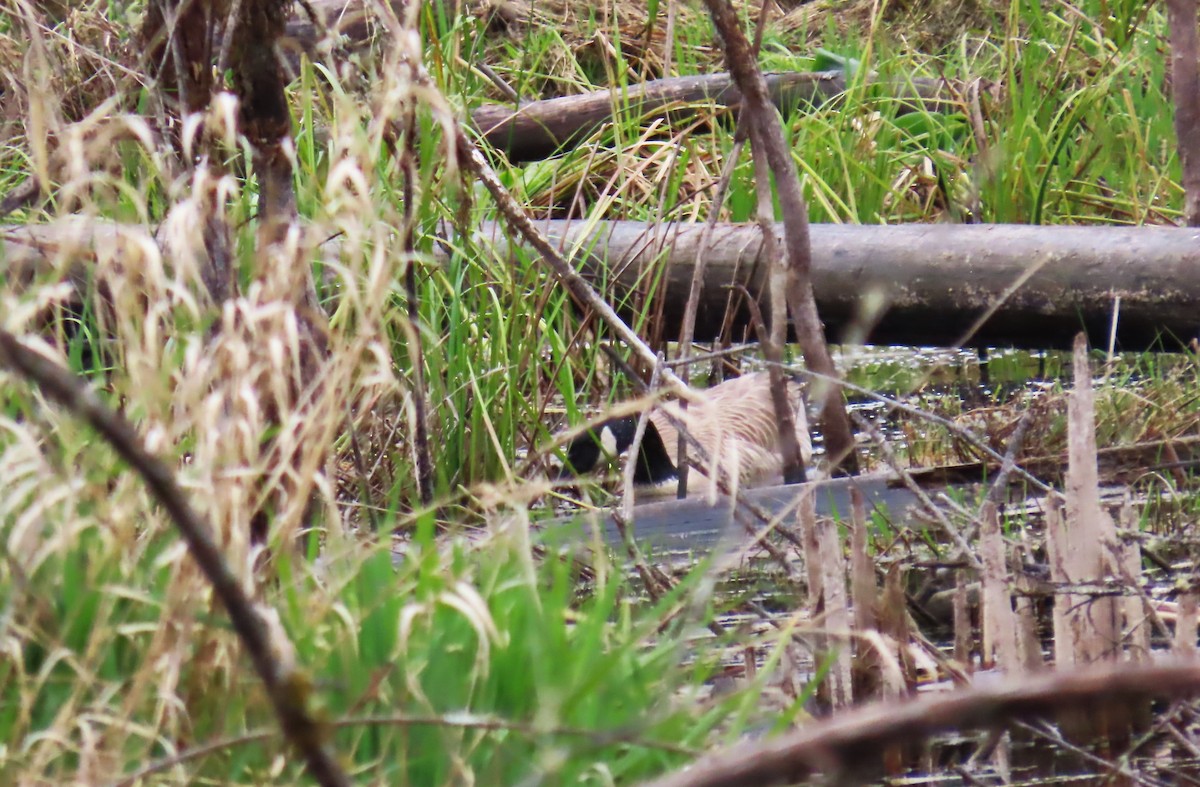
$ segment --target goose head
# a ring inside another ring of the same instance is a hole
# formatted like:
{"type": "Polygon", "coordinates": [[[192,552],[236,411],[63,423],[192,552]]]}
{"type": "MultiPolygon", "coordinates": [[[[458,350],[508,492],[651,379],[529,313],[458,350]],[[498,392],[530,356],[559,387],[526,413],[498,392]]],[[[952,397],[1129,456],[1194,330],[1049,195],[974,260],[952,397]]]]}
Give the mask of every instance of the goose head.
{"type": "MultiPolygon", "coordinates": [[[[600,463],[602,458],[618,456],[628,450],[633,443],[638,419],[636,415],[608,419],[571,441],[567,446],[566,462],[559,475],[560,479],[579,476],[593,471],[600,463]]],[[[634,482],[639,485],[659,485],[678,479],[677,469],[663,439],[653,421],[648,421],[635,464],[634,482]]]]}

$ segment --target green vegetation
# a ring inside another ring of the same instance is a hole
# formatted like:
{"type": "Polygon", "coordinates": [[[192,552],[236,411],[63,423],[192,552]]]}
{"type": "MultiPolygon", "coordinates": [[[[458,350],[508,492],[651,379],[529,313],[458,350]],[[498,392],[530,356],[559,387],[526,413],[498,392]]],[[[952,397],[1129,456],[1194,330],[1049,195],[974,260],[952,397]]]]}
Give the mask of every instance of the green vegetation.
{"type": "MultiPolygon", "coordinates": [[[[672,41],[664,40],[666,4],[539,4],[507,28],[476,13],[450,19],[427,3],[418,23],[432,89],[407,82],[384,38],[363,72],[306,62],[288,89],[295,143],[294,188],[306,232],[269,253],[256,247],[258,181],[238,175],[242,141],[227,141],[228,170],[171,162],[149,93],[128,70],[142,4],[90,0],[54,17],[55,3],[0,2],[0,195],[43,172],[51,182],[50,197],[5,219],[28,224],[77,213],[143,227],[89,273],[93,286],[79,303],[56,271],[26,289],[4,282],[5,328],[38,337],[138,425],[152,449],[174,465],[239,573],[279,618],[340,756],[356,779],[370,784],[627,784],[687,763],[693,754],[786,719],[803,720],[804,692],[774,684],[768,670],[715,698],[711,680],[746,636],[698,637],[716,613],[740,608],[737,592],[714,592],[708,566],[695,567],[663,598],[650,596],[621,560],[588,551],[589,535],[567,540],[567,551],[543,548],[528,519],[548,516],[546,470],[553,434],[634,390],[602,351],[608,331],[580,314],[539,259],[509,256],[471,231],[498,212],[454,156],[445,125],[501,95],[476,66],[486,63],[524,98],[564,95],[661,76],[667,46],[673,76],[717,71],[721,58],[702,10],[681,3],[672,41]],[[330,325],[323,387],[306,397],[283,390],[295,370],[296,319],[277,299],[289,276],[311,263],[330,325]],[[221,311],[205,301],[195,262],[209,215],[230,226],[243,294],[221,311]],[[434,505],[419,504],[413,454],[414,342],[421,342],[434,467],[434,505]],[[418,115],[412,143],[418,174],[410,207],[389,136],[409,106],[418,115]],[[248,543],[250,516],[264,504],[273,512],[265,551],[248,543]],[[418,322],[409,322],[403,274],[415,267],[418,322]],[[398,230],[412,207],[415,253],[405,252],[398,230]],[[393,568],[391,529],[403,534],[405,557],[393,568]],[[309,532],[307,556],[293,548],[297,532],[309,532]]],[[[145,487],[88,428],[5,375],[0,407],[0,783],[109,783],[155,762],[163,767],[139,783],[290,784],[304,781],[223,613],[145,487]],[[225,741],[176,764],[173,756],[225,741]]],[[[833,62],[821,47],[864,74],[980,80],[957,114],[908,113],[859,79],[840,101],[786,118],[813,222],[884,223],[931,221],[1158,224],[1175,221],[1181,204],[1161,6],[1125,1],[1010,2],[969,4],[977,14],[946,19],[930,1],[873,18],[856,3],[847,25],[802,4],[766,32],[761,62],[769,69],[806,69],[833,62]]],[[[487,151],[511,193],[533,216],[658,221],[751,220],[756,198],[749,152],[739,154],[725,205],[710,204],[734,144],[733,121],[703,108],[692,121],[670,128],[617,106],[617,119],[579,147],[523,167],[487,151]]],[[[1197,359],[1189,356],[1164,369],[1152,355],[1114,365],[1100,402],[1102,443],[1116,444],[1195,431],[1197,359]]],[[[892,394],[921,396],[934,372],[860,368],[858,383],[892,394]]],[[[953,438],[921,424],[901,451],[922,463],[958,459],[953,438]]],[[[1061,449],[1062,398],[1051,390],[1038,448],[1061,449]]],[[[990,403],[981,419],[1007,427],[1029,400],[1024,393],[990,403]]],[[[752,640],[777,662],[791,628],[752,640]]],[[[944,415],[972,417],[938,395],[919,402],[944,415]]],[[[655,337],[654,310],[639,303],[638,332],[655,337]]],[[[895,535],[879,524],[881,551],[895,535]]],[[[214,111],[208,133],[224,133],[214,111]]]]}

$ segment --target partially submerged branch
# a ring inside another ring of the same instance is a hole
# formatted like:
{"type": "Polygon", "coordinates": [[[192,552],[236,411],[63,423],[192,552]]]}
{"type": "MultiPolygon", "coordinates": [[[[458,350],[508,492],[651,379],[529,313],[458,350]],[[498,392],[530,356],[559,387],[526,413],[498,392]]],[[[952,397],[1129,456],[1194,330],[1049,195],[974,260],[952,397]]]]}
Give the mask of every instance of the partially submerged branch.
{"type": "Polygon", "coordinates": [[[684,770],[652,783],[654,787],[719,787],[793,784],[818,772],[833,774],[851,772],[865,780],[862,768],[880,764],[879,752],[896,743],[919,740],[945,731],[996,725],[1012,719],[1050,714],[1066,708],[1092,707],[1096,702],[1115,703],[1160,697],[1175,700],[1200,693],[1200,665],[1189,662],[1142,667],[1123,664],[1067,671],[1057,670],[914,701],[882,702],[812,723],[800,731],[764,742],[755,741],[704,757],[684,770]]]}

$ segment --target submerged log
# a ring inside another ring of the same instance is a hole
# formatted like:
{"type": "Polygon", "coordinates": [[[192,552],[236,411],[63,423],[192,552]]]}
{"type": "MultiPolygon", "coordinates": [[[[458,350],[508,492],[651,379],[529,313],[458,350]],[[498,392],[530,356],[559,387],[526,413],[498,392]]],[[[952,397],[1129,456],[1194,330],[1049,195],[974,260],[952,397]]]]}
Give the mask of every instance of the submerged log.
{"type": "MultiPolygon", "coordinates": [[[[1156,347],[1172,350],[1198,336],[1200,317],[1200,230],[1174,228],[1046,227],[1007,225],[939,225],[863,226],[818,224],[811,227],[817,303],[832,342],[946,346],[1012,346],[1043,349],[1068,347],[1076,331],[1087,330],[1092,346],[1107,347],[1115,313],[1117,348],[1138,350],[1156,347]]],[[[660,307],[662,336],[678,335],[701,235],[701,225],[549,221],[538,226],[565,249],[581,249],[582,265],[597,286],[606,286],[626,318],[637,308],[660,307]]],[[[154,244],[150,231],[133,225],[114,225],[79,218],[46,225],[0,228],[0,278],[12,289],[49,275],[85,286],[98,259],[119,260],[121,244],[154,244]]],[[[749,312],[731,283],[743,284],[768,309],[765,268],[759,261],[761,237],[756,225],[724,225],[713,231],[696,329],[698,342],[719,337],[728,299],[738,305],[732,321],[735,340],[748,332],[749,312]]],[[[497,244],[499,254],[515,255],[498,224],[484,223],[479,237],[497,244]]],[[[320,247],[327,259],[337,256],[335,243],[320,247]]]]}
{"type": "MultiPolygon", "coordinates": [[[[659,500],[637,505],[631,523],[633,537],[641,544],[662,554],[704,554],[724,544],[730,548],[745,544],[745,533],[735,518],[728,497],[719,497],[715,505],[700,496],[681,500],[659,500]]],[[[749,501],[775,515],[794,510],[799,494],[811,489],[818,516],[846,516],[853,508],[852,497],[855,489],[864,502],[864,510],[887,518],[898,528],[910,523],[922,508],[922,501],[890,471],[849,478],[824,479],[803,484],[747,489],[743,493],[749,501]]],[[[1187,437],[1096,449],[1095,456],[1098,475],[1106,487],[1126,484],[1132,479],[1163,468],[1163,457],[1170,452],[1178,458],[1171,463],[1191,468],[1200,465],[1200,437],[1187,437]]],[[[951,491],[973,501],[980,490],[995,480],[999,465],[989,461],[908,470],[911,479],[929,494],[951,491]]],[[[549,522],[555,527],[598,526],[604,542],[615,546],[624,542],[612,515],[590,511],[585,514],[567,514],[549,522]]],[[[1028,473],[1056,487],[1063,486],[1068,458],[1063,454],[1022,459],[1019,464],[1028,473]]],[[[1020,478],[1011,478],[1002,498],[1005,503],[1026,503],[1035,495],[1020,478]]],[[[1119,502],[1110,498],[1105,504],[1119,502]]]]}
{"type": "MultiPolygon", "coordinates": [[[[818,305],[831,342],[985,347],[1006,346],[1045,349],[1069,347],[1076,332],[1085,330],[1093,347],[1108,347],[1111,333],[1119,350],[1176,349],[1198,335],[1200,320],[1200,230],[1176,228],[1080,227],[1005,225],[931,225],[871,226],[816,224],[811,227],[814,283],[818,305]]],[[[649,299],[656,313],[661,309],[663,336],[678,335],[702,233],[701,224],[545,221],[538,225],[556,244],[585,251],[584,267],[595,282],[609,282],[626,318],[649,299]]],[[[766,311],[769,307],[760,232],[756,225],[718,225],[706,250],[707,270],[694,334],[699,342],[719,337],[728,300],[741,301],[730,285],[743,285],[766,311]]],[[[746,333],[749,312],[743,303],[733,315],[734,340],[746,333]]],[[[499,227],[485,224],[482,236],[504,243],[499,227]]]]}

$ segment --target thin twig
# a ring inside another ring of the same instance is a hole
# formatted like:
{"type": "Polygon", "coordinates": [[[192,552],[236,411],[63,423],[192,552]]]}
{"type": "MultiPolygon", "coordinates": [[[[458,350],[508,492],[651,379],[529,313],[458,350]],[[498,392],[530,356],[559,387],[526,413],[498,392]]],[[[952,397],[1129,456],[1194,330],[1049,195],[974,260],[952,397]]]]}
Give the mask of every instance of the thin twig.
{"type": "MultiPolygon", "coordinates": [[[[701,232],[694,263],[693,274],[680,332],[677,363],[681,364],[680,377],[685,384],[690,383],[690,371],[687,364],[692,361],[691,357],[695,325],[700,295],[704,282],[704,275],[713,230],[717,223],[743,143],[737,139],[723,169],[710,208],[708,217],[701,232]]],[[[686,497],[688,480],[687,441],[681,433],[677,448],[679,481],[677,496],[681,499],[686,497]]]]}
{"type": "Polygon", "coordinates": [[[916,482],[906,468],[901,466],[890,445],[875,425],[857,413],[852,413],[851,417],[862,431],[867,434],[875,441],[888,465],[898,475],[902,482],[919,500],[930,515],[934,517],[945,533],[955,544],[973,569],[982,570],[983,566],[979,558],[964,537],[943,512],[916,482]]]}
{"type": "MultiPolygon", "coordinates": [[[[532,248],[538,253],[580,305],[593,311],[614,333],[618,338],[632,349],[647,366],[653,367],[657,362],[657,355],[624,321],[537,227],[529,215],[504,186],[498,175],[460,124],[455,122],[451,130],[458,156],[491,194],[499,210],[513,229],[525,238],[532,248]]],[[[671,393],[688,393],[688,388],[672,370],[664,368],[661,375],[671,393]]],[[[429,84],[428,75],[422,70],[421,83],[429,84]]]]}
{"type": "Polygon", "coordinates": [[[663,77],[670,77],[672,69],[675,31],[677,15],[677,6],[678,0],[668,0],[667,19],[665,28],[663,52],[663,77]]]}
{"type": "Polygon", "coordinates": [[[241,10],[244,0],[233,0],[225,21],[225,27],[217,60],[216,73],[222,78],[229,66],[229,59],[237,27],[241,18],[241,10]]]}
{"type": "Polygon", "coordinates": [[[627,555],[641,578],[647,594],[652,602],[657,603],[661,597],[672,589],[673,583],[648,563],[641,551],[633,535],[633,529],[629,520],[625,517],[624,512],[613,510],[612,517],[626,550],[627,555]]]}
{"type": "MultiPolygon", "coordinates": [[[[645,408],[638,417],[632,442],[628,449],[627,458],[623,472],[623,486],[622,513],[624,520],[633,522],[634,486],[634,479],[639,460],[640,449],[649,422],[649,418],[652,408],[645,408]]],[[[658,387],[662,369],[664,368],[662,355],[660,355],[652,373],[647,392],[653,397],[658,387]]]]}
{"type": "Polygon", "coordinates": [[[665,362],[666,367],[684,367],[703,362],[726,358],[754,350],[760,346],[757,342],[735,345],[719,350],[682,357],[665,362]]]}
{"type": "Polygon", "coordinates": [[[755,173],[756,214],[762,237],[762,251],[768,267],[768,283],[771,319],[770,328],[766,331],[757,301],[746,292],[747,299],[768,366],[772,404],[777,420],[783,479],[785,483],[800,483],[806,480],[806,470],[796,433],[795,419],[790,411],[786,388],[786,379],[780,368],[784,360],[784,347],[787,336],[787,294],[788,266],[775,233],[770,167],[760,148],[752,148],[755,173]]]}
{"type": "Polygon", "coordinates": [[[182,117],[195,110],[191,103],[190,96],[190,89],[191,85],[189,77],[191,73],[184,58],[179,27],[179,17],[187,4],[186,0],[178,6],[172,7],[165,3],[161,3],[165,26],[169,27],[167,43],[172,57],[175,70],[175,85],[179,98],[178,115],[182,117]]]}
{"type": "Polygon", "coordinates": [[[366,513],[370,529],[372,533],[378,532],[379,523],[377,513],[378,508],[371,490],[369,480],[371,476],[367,471],[358,436],[358,430],[354,422],[353,413],[347,401],[346,427],[350,442],[352,458],[359,481],[361,494],[363,495],[363,508],[366,513]]]}
{"type": "Polygon", "coordinates": [[[1061,751],[1068,751],[1075,756],[1091,763],[1107,772],[1105,775],[1109,777],[1117,775],[1129,781],[1123,782],[1128,784],[1147,785],[1147,787],[1166,787],[1166,783],[1158,780],[1148,781],[1145,775],[1131,770],[1117,762],[1107,760],[1070,741],[1051,725],[1044,723],[1031,723],[1017,720],[1014,725],[1036,737],[1044,739],[1061,751]]]}
{"type": "Polygon", "coordinates": [[[498,74],[487,63],[478,63],[473,67],[486,77],[502,94],[516,105],[520,105],[520,96],[514,88],[498,74]]]}
{"type": "Polygon", "coordinates": [[[403,245],[408,262],[404,277],[408,323],[411,328],[408,332],[408,349],[412,366],[414,415],[413,446],[420,503],[428,508],[432,503],[434,494],[433,471],[428,422],[428,394],[424,371],[424,355],[419,326],[420,316],[416,277],[415,224],[415,181],[417,177],[416,158],[416,124],[415,107],[410,105],[405,115],[403,147],[398,160],[402,172],[403,212],[402,227],[403,245]]]}
{"type": "MultiPolygon", "coordinates": [[[[695,755],[697,750],[671,742],[647,740],[636,731],[626,730],[607,731],[565,726],[549,727],[480,715],[454,714],[450,715],[411,716],[405,715],[360,717],[340,719],[330,722],[330,726],[339,729],[392,726],[397,727],[416,727],[420,726],[518,733],[533,738],[549,736],[587,738],[598,747],[618,744],[685,755],[695,755]]],[[[279,733],[276,729],[261,729],[204,743],[150,763],[113,784],[112,787],[130,787],[147,777],[230,748],[267,741],[279,733]]]]}
{"type": "Polygon", "coordinates": [[[42,191],[41,185],[36,175],[31,175],[28,180],[6,193],[0,201],[0,219],[15,211],[30,206],[35,202],[42,191]]]}
{"type": "Polygon", "coordinates": [[[1022,449],[1027,432],[1035,417],[1035,410],[1031,408],[1024,412],[1010,436],[1000,468],[987,494],[985,499],[998,506],[1005,502],[1008,484],[1010,478],[1017,467],[1016,458],[1022,449]]]}
{"type": "Polygon", "coordinates": [[[322,785],[348,785],[350,781],[330,749],[325,745],[322,725],[309,715],[306,705],[309,692],[306,678],[296,666],[275,658],[270,626],[223,559],[222,553],[210,535],[212,529],[192,506],[167,465],[152,455],[130,422],[99,400],[84,381],[25,345],[10,332],[0,329],[0,362],[35,383],[46,396],[93,426],[143,479],[183,537],[196,564],[201,568],[229,615],[234,629],[248,652],[255,669],[264,684],[284,734],[304,759],[313,778],[322,785]]]}

